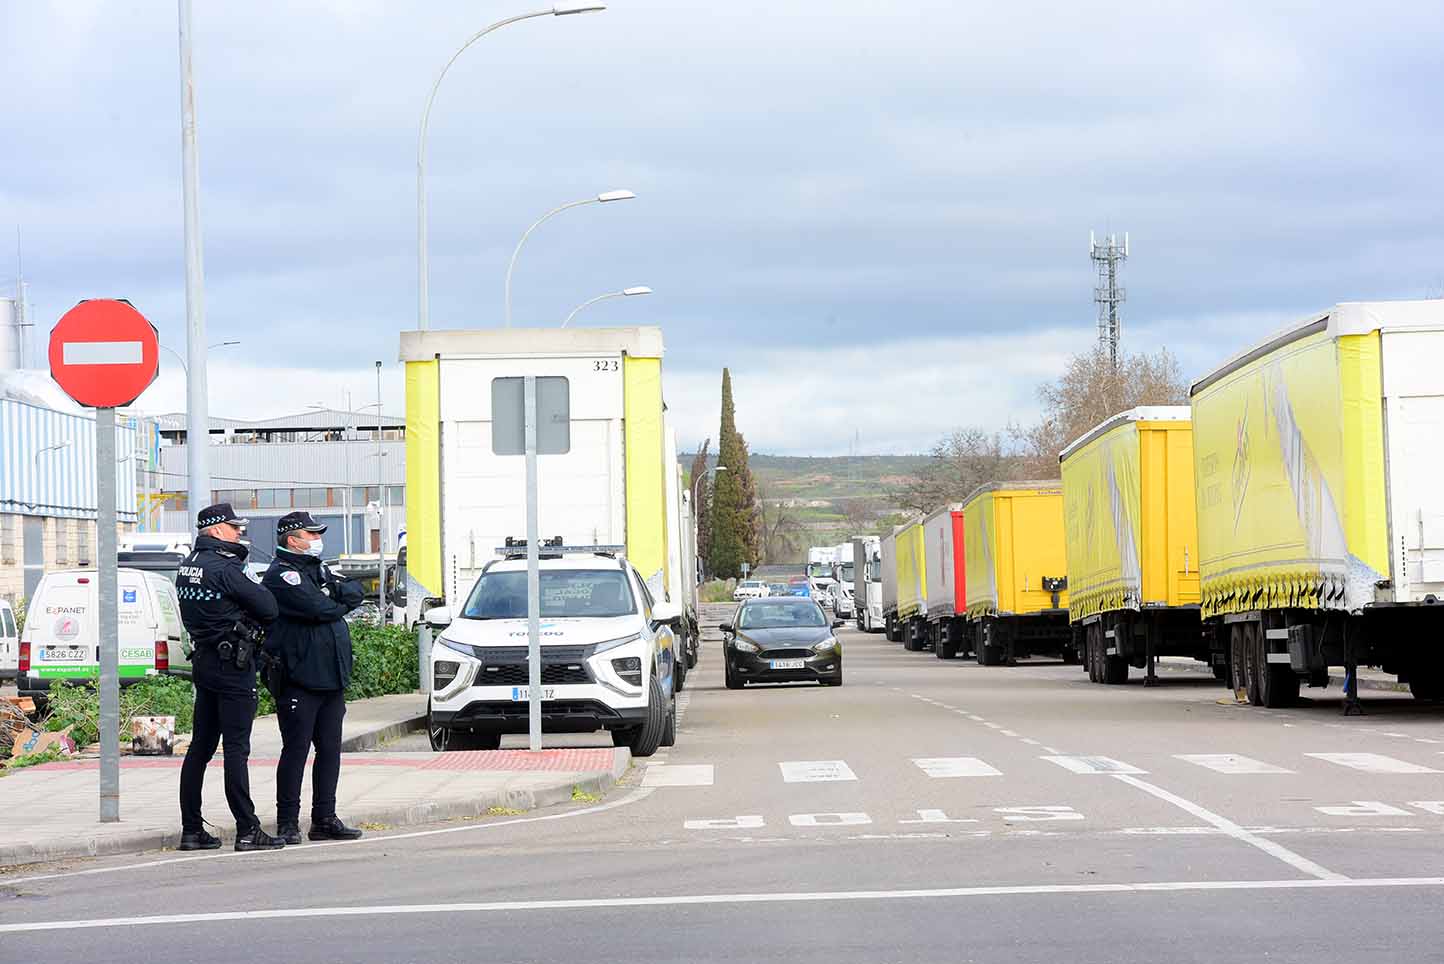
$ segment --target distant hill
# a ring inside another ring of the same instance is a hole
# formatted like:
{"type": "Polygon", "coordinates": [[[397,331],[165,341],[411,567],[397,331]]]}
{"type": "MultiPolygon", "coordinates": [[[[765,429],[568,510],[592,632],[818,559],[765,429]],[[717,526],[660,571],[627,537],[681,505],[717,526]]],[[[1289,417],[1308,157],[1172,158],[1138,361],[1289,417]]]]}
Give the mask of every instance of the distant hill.
{"type": "MultiPolygon", "coordinates": [[[[868,509],[862,530],[875,531],[883,518],[896,512],[889,493],[907,479],[916,476],[930,460],[927,456],[868,456],[800,457],[750,453],[749,464],[768,505],[784,500],[802,527],[795,540],[798,545],[796,560],[804,559],[807,545],[835,545],[857,534],[859,501],[868,509]],[[845,509],[854,510],[851,522],[845,509]]],[[[678,454],[684,471],[690,468],[694,453],[678,454]]]]}

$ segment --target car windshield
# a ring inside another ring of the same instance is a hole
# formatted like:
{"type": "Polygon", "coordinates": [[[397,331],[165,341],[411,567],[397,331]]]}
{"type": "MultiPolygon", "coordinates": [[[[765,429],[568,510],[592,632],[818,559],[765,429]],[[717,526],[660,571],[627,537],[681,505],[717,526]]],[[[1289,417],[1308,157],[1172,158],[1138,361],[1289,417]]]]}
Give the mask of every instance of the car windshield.
{"type": "Polygon", "coordinates": [[[807,575],[814,578],[821,577],[830,577],[831,573],[831,565],[828,563],[809,563],[807,567],[807,575]]]}
{"type": "MultiPolygon", "coordinates": [[[[621,571],[593,570],[542,570],[540,574],[540,615],[544,618],[603,618],[629,615],[636,612],[635,602],[627,579],[621,571]]],[[[527,617],[527,573],[523,571],[487,572],[478,579],[462,613],[464,619],[523,619],[527,617]]]]}
{"type": "Polygon", "coordinates": [[[794,602],[768,603],[744,606],[739,619],[739,629],[757,629],[803,627],[823,627],[827,624],[821,611],[814,602],[794,602]]]}
{"type": "Polygon", "coordinates": [[[850,562],[841,566],[841,581],[849,583],[854,581],[854,566],[850,562]]]}

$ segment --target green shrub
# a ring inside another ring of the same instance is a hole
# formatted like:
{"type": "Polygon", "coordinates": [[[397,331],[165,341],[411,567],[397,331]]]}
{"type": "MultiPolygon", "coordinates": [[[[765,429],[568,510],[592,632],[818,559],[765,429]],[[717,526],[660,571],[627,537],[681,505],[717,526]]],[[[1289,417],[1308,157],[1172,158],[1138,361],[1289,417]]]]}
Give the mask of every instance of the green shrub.
{"type": "Polygon", "coordinates": [[[736,579],[718,580],[713,579],[699,586],[699,600],[704,603],[712,603],[731,602],[733,593],[737,583],[736,579]]]}
{"type": "MultiPolygon", "coordinates": [[[[153,676],[121,689],[119,739],[126,744],[131,738],[133,718],[148,716],[172,716],[176,718],[176,733],[190,732],[193,724],[194,689],[188,680],[167,676],[153,676]]],[[[100,712],[98,688],[92,683],[53,686],[48,696],[48,713],[45,723],[46,730],[59,731],[72,726],[71,736],[79,747],[98,742],[100,712]]]]}
{"type": "Polygon", "coordinates": [[[354,661],[351,683],[346,692],[347,701],[390,694],[415,692],[420,686],[416,634],[402,627],[378,625],[364,622],[351,623],[354,661]]]}

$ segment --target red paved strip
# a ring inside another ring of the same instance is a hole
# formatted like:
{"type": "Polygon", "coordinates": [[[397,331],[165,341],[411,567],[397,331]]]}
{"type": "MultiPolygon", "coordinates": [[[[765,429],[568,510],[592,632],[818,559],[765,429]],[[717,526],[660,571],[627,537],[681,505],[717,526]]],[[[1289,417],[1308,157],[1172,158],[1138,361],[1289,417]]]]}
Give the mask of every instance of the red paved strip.
{"type": "Polygon", "coordinates": [[[474,751],[451,752],[440,754],[420,767],[425,770],[492,771],[611,771],[614,751],[603,748],[567,748],[541,751],[534,753],[524,750],[474,751]]]}

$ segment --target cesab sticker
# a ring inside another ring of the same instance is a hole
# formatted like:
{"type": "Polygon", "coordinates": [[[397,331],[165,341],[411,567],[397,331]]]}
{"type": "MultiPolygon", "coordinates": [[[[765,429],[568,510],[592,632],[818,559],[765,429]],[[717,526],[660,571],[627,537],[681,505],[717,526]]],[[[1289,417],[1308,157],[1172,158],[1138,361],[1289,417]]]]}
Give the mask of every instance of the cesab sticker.
{"type": "Polygon", "coordinates": [[[52,631],[54,638],[62,642],[68,642],[74,640],[80,635],[81,629],[80,621],[75,617],[70,615],[62,615],[55,620],[52,631]]]}

